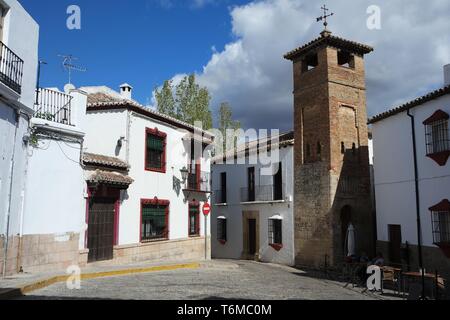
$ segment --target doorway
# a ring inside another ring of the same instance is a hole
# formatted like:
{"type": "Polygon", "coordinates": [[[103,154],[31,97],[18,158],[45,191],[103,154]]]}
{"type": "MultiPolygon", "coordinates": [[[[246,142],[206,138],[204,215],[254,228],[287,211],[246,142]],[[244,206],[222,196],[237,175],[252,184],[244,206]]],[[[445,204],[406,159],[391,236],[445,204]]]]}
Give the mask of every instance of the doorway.
{"type": "Polygon", "coordinates": [[[402,237],[401,226],[399,225],[389,225],[389,261],[392,263],[401,264],[401,253],[402,237]]]}
{"type": "Polygon", "coordinates": [[[347,205],[342,208],[340,217],[341,223],[341,240],[342,256],[344,256],[347,254],[348,246],[347,239],[349,227],[352,222],[352,209],[351,207],[347,205]]]}
{"type": "Polygon", "coordinates": [[[89,249],[88,260],[89,263],[94,262],[110,260],[114,259],[114,246],[116,241],[117,217],[119,194],[118,190],[113,192],[107,188],[99,188],[90,198],[88,204],[88,215],[87,248],[89,249]]]}
{"type": "Polygon", "coordinates": [[[259,212],[243,212],[243,251],[242,258],[245,260],[259,260],[259,212]]]}

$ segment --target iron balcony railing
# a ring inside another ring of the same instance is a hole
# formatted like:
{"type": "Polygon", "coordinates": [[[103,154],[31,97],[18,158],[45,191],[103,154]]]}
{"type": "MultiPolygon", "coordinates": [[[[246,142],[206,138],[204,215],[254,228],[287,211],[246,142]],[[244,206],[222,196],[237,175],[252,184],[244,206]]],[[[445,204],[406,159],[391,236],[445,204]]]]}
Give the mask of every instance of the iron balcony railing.
{"type": "Polygon", "coordinates": [[[209,192],[211,191],[210,178],[210,173],[201,171],[200,172],[194,173],[189,173],[187,183],[189,191],[190,190],[202,192],[209,192]]]}
{"type": "Polygon", "coordinates": [[[280,185],[276,185],[272,184],[273,185],[256,186],[253,188],[241,188],[241,202],[245,203],[254,202],[266,202],[283,201],[285,192],[285,184],[280,185]]]}
{"type": "Polygon", "coordinates": [[[23,73],[23,69],[24,61],[18,56],[2,42],[0,40],[0,81],[7,86],[17,93],[21,94],[22,79],[23,73]]]}
{"type": "Polygon", "coordinates": [[[39,89],[36,94],[37,94],[37,103],[35,106],[35,112],[34,117],[62,124],[68,125],[72,125],[71,119],[72,113],[71,104],[72,98],[71,96],[61,92],[48,89],[39,89]]]}

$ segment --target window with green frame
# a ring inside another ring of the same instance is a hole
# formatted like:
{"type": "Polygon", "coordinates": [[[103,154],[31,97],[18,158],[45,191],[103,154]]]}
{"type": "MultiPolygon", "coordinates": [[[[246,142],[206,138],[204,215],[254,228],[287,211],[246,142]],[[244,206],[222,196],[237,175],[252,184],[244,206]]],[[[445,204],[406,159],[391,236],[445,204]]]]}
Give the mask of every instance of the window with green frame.
{"type": "Polygon", "coordinates": [[[200,206],[198,205],[189,205],[189,236],[199,236],[200,234],[200,206]]]}
{"type": "Polygon", "coordinates": [[[168,237],[168,206],[164,205],[142,204],[142,216],[141,237],[141,241],[147,241],[167,239],[168,237]]]}
{"type": "Polygon", "coordinates": [[[165,137],[157,135],[147,131],[146,140],[146,170],[157,171],[161,172],[165,171],[165,155],[166,141],[165,137]]]}

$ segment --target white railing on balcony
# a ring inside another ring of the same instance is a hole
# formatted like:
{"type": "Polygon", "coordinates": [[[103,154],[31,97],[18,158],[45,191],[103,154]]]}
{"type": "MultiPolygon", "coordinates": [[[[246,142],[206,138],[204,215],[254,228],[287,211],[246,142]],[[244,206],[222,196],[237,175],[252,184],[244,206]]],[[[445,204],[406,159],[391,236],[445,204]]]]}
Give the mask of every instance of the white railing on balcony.
{"type": "Polygon", "coordinates": [[[68,125],[72,125],[71,119],[72,113],[71,106],[72,96],[66,94],[61,92],[49,89],[44,89],[42,88],[36,91],[37,96],[35,108],[35,112],[34,117],[62,124],[68,125]]]}

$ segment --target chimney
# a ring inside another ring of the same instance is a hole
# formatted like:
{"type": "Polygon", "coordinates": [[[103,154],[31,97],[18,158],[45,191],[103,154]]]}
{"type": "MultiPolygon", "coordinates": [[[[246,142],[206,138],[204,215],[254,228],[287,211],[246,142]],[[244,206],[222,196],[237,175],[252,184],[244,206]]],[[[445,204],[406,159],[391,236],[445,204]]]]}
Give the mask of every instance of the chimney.
{"type": "Polygon", "coordinates": [[[450,64],[448,64],[444,66],[444,86],[449,86],[450,84],[450,64]]]}
{"type": "Polygon", "coordinates": [[[120,86],[120,92],[121,96],[125,99],[131,100],[132,98],[132,91],[133,87],[126,83],[120,86]]]}

